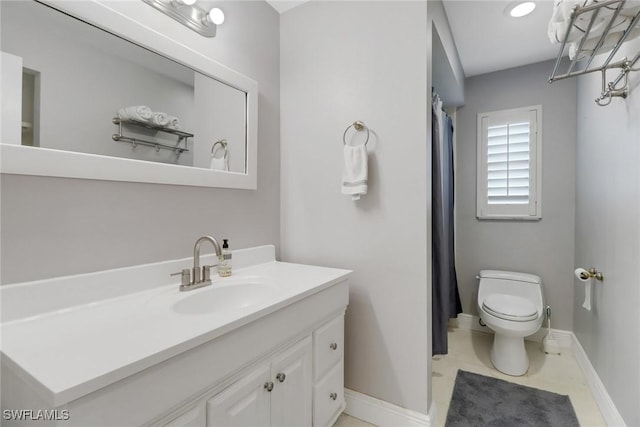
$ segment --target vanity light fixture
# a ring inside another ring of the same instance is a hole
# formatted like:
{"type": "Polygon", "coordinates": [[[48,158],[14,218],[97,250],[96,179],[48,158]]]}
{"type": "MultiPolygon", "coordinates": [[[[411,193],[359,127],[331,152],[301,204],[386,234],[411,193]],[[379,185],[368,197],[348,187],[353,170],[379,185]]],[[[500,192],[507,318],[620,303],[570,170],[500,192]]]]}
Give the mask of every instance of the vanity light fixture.
{"type": "Polygon", "coordinates": [[[224,13],[218,8],[214,8],[208,11],[197,5],[197,0],[142,0],[146,3],[167,15],[191,29],[206,37],[215,37],[217,26],[221,24],[224,20],[224,13]]]}
{"type": "Polygon", "coordinates": [[[508,15],[512,17],[517,18],[523,17],[531,13],[536,7],[536,3],[532,1],[524,1],[526,2],[518,1],[520,2],[511,3],[505,11],[508,15]]]}

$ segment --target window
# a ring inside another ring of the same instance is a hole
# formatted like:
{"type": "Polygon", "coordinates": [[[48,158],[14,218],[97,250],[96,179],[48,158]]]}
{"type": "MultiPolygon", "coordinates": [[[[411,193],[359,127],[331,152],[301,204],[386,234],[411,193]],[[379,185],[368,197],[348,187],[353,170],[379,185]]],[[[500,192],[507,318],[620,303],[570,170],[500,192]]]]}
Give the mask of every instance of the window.
{"type": "Polygon", "coordinates": [[[487,113],[478,114],[477,217],[481,219],[541,219],[541,131],[541,105],[487,113]]]}

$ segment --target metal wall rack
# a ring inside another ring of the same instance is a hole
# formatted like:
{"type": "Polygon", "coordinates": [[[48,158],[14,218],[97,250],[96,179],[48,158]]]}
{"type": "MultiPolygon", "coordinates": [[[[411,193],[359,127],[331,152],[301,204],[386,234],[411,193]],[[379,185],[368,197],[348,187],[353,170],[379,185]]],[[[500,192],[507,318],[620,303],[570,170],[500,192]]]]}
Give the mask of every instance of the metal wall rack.
{"type": "Polygon", "coordinates": [[[194,134],[178,130],[139,121],[128,119],[121,119],[115,116],[112,120],[113,123],[119,126],[118,133],[112,135],[112,140],[117,141],[128,142],[132,144],[134,148],[138,145],[150,146],[155,148],[157,152],[161,149],[173,150],[177,156],[184,152],[188,152],[187,144],[188,138],[193,137],[194,134]],[[174,146],[154,141],[150,141],[143,139],[130,137],[123,135],[123,124],[137,126],[153,130],[175,135],[178,137],[177,142],[174,146]],[[180,146],[184,141],[184,147],[180,146]]]}
{"type": "Polygon", "coordinates": [[[630,23],[610,52],[605,61],[600,66],[592,66],[595,56],[603,52],[599,52],[611,30],[614,23],[627,4],[627,0],[612,0],[599,2],[595,1],[584,6],[574,6],[566,33],[563,39],[553,71],[548,83],[593,72],[601,72],[602,83],[600,96],[594,100],[598,105],[603,106],[610,104],[613,97],[626,98],[629,92],[628,77],[629,72],[640,70],[636,65],[640,66],[640,51],[632,59],[624,58],[615,62],[611,62],[620,48],[635,28],[640,28],[640,12],[636,13],[631,19],[630,23]],[[588,25],[579,42],[576,54],[564,74],[558,74],[562,57],[571,31],[578,16],[591,13],[588,25]],[[601,36],[589,35],[603,7],[613,12],[601,36]],[[613,81],[607,82],[607,70],[618,69],[619,73],[613,81]],[[598,40],[593,50],[582,49],[589,38],[598,40]]]}

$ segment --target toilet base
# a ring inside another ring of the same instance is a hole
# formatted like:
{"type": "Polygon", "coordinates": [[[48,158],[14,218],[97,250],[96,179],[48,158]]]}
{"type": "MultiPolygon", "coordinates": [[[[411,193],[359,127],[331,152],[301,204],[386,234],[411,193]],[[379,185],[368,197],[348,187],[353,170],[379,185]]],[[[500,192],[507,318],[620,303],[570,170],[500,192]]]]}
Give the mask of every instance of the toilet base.
{"type": "Polygon", "coordinates": [[[515,376],[522,376],[527,372],[529,365],[529,360],[524,343],[524,337],[518,337],[508,336],[496,333],[494,339],[490,355],[491,361],[495,368],[508,375],[515,376]]]}

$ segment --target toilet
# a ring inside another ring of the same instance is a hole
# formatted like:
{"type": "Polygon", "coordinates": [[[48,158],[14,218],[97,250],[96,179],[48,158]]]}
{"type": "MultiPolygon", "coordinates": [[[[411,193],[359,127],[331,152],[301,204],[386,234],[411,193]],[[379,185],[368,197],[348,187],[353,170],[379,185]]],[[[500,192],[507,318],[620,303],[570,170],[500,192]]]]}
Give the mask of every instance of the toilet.
{"type": "Polygon", "coordinates": [[[495,332],[494,340],[491,351],[491,361],[496,369],[508,375],[517,376],[523,375],[527,372],[529,365],[529,359],[524,346],[524,337],[531,335],[539,330],[543,321],[543,306],[542,285],[540,277],[532,274],[493,270],[481,270],[479,277],[479,285],[477,305],[480,318],[486,325],[495,332]]]}

